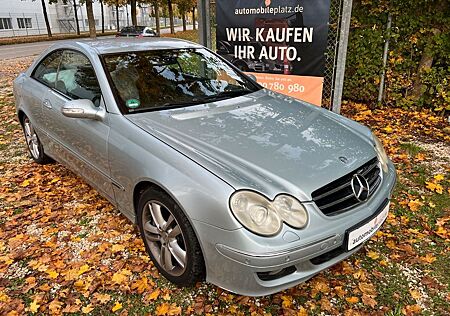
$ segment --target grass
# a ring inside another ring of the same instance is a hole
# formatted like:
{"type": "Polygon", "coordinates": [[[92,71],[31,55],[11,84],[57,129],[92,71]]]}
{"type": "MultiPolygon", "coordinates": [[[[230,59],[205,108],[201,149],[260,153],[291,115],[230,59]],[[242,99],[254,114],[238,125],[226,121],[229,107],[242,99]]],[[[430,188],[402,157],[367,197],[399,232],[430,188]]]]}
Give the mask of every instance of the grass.
{"type": "Polygon", "coordinates": [[[400,147],[404,150],[411,156],[415,156],[419,153],[424,151],[424,149],[417,145],[413,143],[402,143],[401,142],[400,147]]]}

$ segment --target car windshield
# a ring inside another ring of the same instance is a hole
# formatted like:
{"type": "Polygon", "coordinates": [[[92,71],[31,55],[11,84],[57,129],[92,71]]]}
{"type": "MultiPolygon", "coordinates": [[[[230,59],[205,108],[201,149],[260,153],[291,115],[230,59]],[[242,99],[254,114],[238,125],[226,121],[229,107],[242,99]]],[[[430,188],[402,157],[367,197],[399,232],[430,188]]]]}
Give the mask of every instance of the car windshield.
{"type": "Polygon", "coordinates": [[[107,54],[102,56],[106,70],[110,78],[113,90],[121,108],[124,113],[130,113],[181,107],[220,100],[243,95],[259,90],[259,86],[253,83],[235,70],[215,54],[205,49],[176,49],[172,50],[154,50],[150,51],[107,54]]]}

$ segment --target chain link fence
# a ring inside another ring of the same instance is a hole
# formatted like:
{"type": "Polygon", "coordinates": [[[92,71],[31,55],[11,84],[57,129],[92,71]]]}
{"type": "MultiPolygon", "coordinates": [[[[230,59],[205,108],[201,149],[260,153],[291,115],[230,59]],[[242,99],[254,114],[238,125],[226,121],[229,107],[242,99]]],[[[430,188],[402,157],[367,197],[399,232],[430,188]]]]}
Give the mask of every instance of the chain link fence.
{"type": "MultiPolygon", "coordinates": [[[[47,34],[46,24],[42,13],[22,13],[0,12],[0,37],[17,37],[37,35],[43,35],[47,34]]],[[[76,33],[77,29],[75,19],[73,14],[62,15],[54,14],[48,14],[52,32],[53,34],[68,33],[76,33]]],[[[107,10],[105,7],[104,24],[105,31],[115,31],[117,28],[117,19],[115,10],[109,6],[107,10]]],[[[156,27],[156,19],[147,14],[137,15],[138,24],[152,27],[156,27]]],[[[89,32],[89,27],[88,20],[86,15],[78,11],[78,25],[81,32],[89,32]]],[[[124,12],[119,12],[119,27],[131,26],[131,15],[124,12]]],[[[95,25],[98,32],[102,27],[102,16],[97,14],[94,17],[95,25]]],[[[168,17],[160,17],[160,28],[166,28],[170,26],[170,22],[168,17]]],[[[176,27],[182,25],[182,21],[179,17],[174,17],[174,23],[176,27]]]]}
{"type": "Polygon", "coordinates": [[[342,10],[343,0],[331,0],[330,6],[330,10],[328,35],[327,46],[325,56],[325,61],[324,78],[322,96],[322,106],[328,109],[332,109],[333,95],[333,91],[336,65],[339,40],[340,29],[340,25],[342,14],[342,10]]]}
{"type": "MultiPolygon", "coordinates": [[[[326,108],[331,110],[333,102],[334,84],[336,72],[337,56],[338,51],[340,34],[343,3],[343,0],[330,0],[330,11],[329,16],[327,45],[325,53],[325,61],[322,96],[322,107],[326,108]]],[[[215,37],[216,33],[216,0],[209,0],[211,33],[212,47],[216,47],[215,37]]]]}

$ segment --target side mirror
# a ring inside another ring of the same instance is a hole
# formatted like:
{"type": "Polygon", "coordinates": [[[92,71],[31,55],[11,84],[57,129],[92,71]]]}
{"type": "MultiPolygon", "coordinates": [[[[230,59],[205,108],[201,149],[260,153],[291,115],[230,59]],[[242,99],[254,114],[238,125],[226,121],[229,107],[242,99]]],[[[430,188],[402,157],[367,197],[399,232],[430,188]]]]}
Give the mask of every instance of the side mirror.
{"type": "Polygon", "coordinates": [[[247,77],[248,77],[255,82],[257,82],[257,80],[256,76],[252,74],[246,73],[247,77]]]}
{"type": "Polygon", "coordinates": [[[105,110],[99,107],[95,107],[92,101],[88,99],[77,99],[79,100],[74,100],[66,102],[62,108],[61,111],[64,116],[72,118],[80,118],[98,120],[103,120],[105,116],[105,110]]]}

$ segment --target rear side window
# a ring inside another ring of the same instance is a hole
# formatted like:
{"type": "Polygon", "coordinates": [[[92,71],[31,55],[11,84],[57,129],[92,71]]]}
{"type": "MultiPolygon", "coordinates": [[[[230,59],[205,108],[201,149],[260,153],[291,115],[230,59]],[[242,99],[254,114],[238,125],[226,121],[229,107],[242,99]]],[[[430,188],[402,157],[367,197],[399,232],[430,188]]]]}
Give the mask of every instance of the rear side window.
{"type": "Polygon", "coordinates": [[[60,64],[61,59],[62,51],[55,51],[43,59],[35,69],[32,74],[32,77],[44,84],[50,87],[55,87],[58,69],[60,64]]]}
{"type": "Polygon", "coordinates": [[[64,51],[58,73],[55,85],[55,89],[73,99],[89,99],[97,106],[99,106],[101,95],[100,87],[93,67],[88,58],[84,55],[75,51],[71,51],[64,51]]]}

